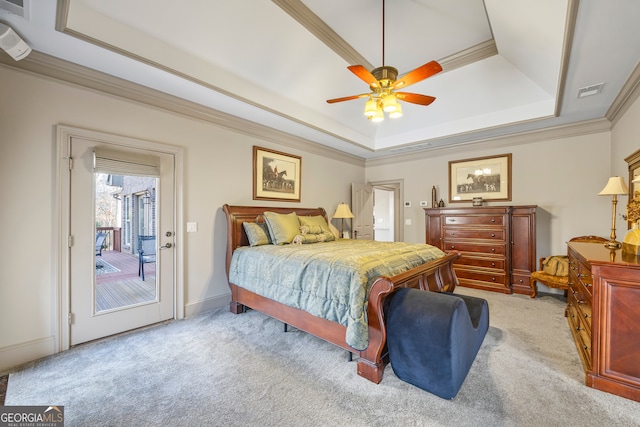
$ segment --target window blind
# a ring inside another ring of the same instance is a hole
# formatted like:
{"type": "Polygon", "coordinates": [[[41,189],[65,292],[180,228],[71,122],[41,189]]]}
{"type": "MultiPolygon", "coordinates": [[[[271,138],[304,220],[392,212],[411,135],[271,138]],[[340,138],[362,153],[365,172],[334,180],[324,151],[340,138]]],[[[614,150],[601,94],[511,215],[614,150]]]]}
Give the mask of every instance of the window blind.
{"type": "Polygon", "coordinates": [[[147,154],[128,152],[96,147],[94,150],[94,172],[101,173],[106,173],[114,175],[124,175],[147,176],[160,177],[160,158],[156,156],[147,154]]]}

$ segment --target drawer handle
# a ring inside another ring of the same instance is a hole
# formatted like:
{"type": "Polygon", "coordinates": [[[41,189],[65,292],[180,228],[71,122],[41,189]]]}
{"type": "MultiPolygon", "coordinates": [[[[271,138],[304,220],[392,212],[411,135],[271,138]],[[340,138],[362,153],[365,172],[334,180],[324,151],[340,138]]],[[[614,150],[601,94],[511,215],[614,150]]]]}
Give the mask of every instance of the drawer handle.
{"type": "Polygon", "coordinates": [[[455,219],[451,218],[448,218],[447,221],[450,222],[455,222],[455,219]]]}
{"type": "Polygon", "coordinates": [[[494,281],[495,283],[496,279],[495,277],[494,277],[492,277],[492,281],[494,281]]]}
{"type": "Polygon", "coordinates": [[[494,232],[493,234],[492,232],[491,237],[495,237],[496,236],[494,232]]]}
{"type": "Polygon", "coordinates": [[[584,314],[584,318],[587,319],[589,318],[589,315],[588,314],[584,314]]]}
{"type": "Polygon", "coordinates": [[[491,264],[492,268],[493,267],[496,265],[493,261],[491,264]]]}
{"type": "Polygon", "coordinates": [[[491,251],[494,252],[495,252],[495,248],[492,248],[491,251]]]}
{"type": "Polygon", "coordinates": [[[521,279],[520,278],[519,283],[523,283],[523,280],[521,279]]]}
{"type": "Polygon", "coordinates": [[[578,325],[576,328],[576,331],[580,331],[581,329],[580,325],[579,327],[578,325]]]}
{"type": "Polygon", "coordinates": [[[491,221],[493,223],[495,223],[495,218],[492,218],[491,221]]]}
{"type": "Polygon", "coordinates": [[[455,245],[451,245],[450,249],[455,249],[455,245]]]}
{"type": "Polygon", "coordinates": [[[588,350],[588,346],[587,345],[583,345],[583,349],[586,350],[588,350]]]}

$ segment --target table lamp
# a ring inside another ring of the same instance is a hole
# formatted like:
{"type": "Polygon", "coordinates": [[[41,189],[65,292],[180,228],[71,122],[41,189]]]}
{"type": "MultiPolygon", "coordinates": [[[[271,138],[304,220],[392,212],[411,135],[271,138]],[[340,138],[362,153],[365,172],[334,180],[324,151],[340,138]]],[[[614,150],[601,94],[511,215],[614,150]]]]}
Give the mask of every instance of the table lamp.
{"type": "Polygon", "coordinates": [[[332,218],[336,218],[341,219],[342,223],[341,224],[341,233],[340,235],[343,239],[344,235],[344,219],[347,218],[353,218],[354,216],[350,210],[349,206],[344,203],[342,203],[338,205],[336,210],[332,218]]]}
{"type": "Polygon", "coordinates": [[[615,177],[610,177],[606,185],[599,195],[612,195],[612,220],[610,240],[604,245],[611,249],[618,249],[623,245],[616,241],[616,215],[617,195],[628,194],[628,188],[622,177],[614,176],[615,177]]]}

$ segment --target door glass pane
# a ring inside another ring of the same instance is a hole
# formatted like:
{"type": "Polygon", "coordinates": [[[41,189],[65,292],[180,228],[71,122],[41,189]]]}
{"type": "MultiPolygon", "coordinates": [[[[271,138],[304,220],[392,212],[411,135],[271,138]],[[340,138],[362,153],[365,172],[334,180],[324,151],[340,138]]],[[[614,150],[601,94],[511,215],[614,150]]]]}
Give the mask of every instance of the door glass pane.
{"type": "Polygon", "coordinates": [[[152,177],[113,175],[102,173],[95,173],[95,229],[96,243],[95,270],[95,313],[105,312],[157,301],[156,250],[157,246],[156,231],[157,218],[156,197],[159,179],[152,177]]]}

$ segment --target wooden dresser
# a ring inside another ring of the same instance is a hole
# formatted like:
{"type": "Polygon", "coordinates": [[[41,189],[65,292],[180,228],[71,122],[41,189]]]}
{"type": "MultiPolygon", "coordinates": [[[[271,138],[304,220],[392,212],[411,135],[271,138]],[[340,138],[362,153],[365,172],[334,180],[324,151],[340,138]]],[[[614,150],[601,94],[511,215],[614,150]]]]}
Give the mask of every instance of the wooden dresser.
{"type": "Polygon", "coordinates": [[[626,255],[620,250],[611,251],[600,243],[569,242],[568,247],[569,263],[569,289],[565,314],[585,371],[585,382],[588,386],[640,402],[640,258],[626,255]]]}
{"type": "Polygon", "coordinates": [[[531,294],[529,279],[532,271],[536,269],[536,206],[500,206],[494,207],[449,208],[425,208],[426,234],[426,243],[436,246],[444,250],[459,250],[463,256],[453,265],[461,286],[476,288],[506,293],[531,294]]]}

